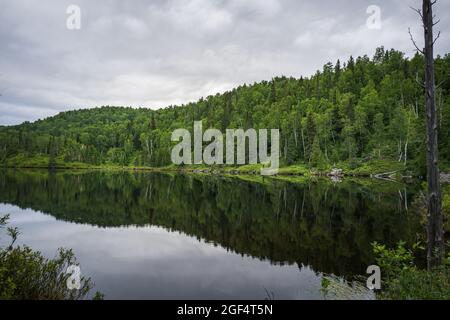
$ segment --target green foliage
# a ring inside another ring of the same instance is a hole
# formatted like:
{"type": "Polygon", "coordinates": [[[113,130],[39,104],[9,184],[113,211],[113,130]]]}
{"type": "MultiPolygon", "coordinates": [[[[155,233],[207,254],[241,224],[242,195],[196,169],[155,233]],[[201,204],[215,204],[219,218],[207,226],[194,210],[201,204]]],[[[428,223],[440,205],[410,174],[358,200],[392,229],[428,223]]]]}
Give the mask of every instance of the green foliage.
{"type": "Polygon", "coordinates": [[[448,184],[443,186],[443,190],[442,191],[443,195],[443,199],[442,206],[444,218],[444,228],[446,232],[446,233],[450,232],[450,185],[448,184]]]}
{"type": "Polygon", "coordinates": [[[384,299],[405,300],[450,300],[450,268],[446,268],[442,267],[429,272],[425,270],[403,270],[397,275],[395,279],[389,282],[389,287],[380,294],[380,298],[384,299]]]}
{"type": "Polygon", "coordinates": [[[326,168],[326,161],[322,151],[320,147],[319,140],[319,138],[315,137],[313,141],[314,141],[312,147],[311,154],[310,163],[313,167],[321,169],[326,168]]]}
{"type": "Polygon", "coordinates": [[[389,249],[384,245],[374,242],[372,245],[374,254],[376,255],[376,261],[377,265],[381,268],[383,275],[384,279],[388,282],[397,276],[403,271],[411,271],[416,269],[414,262],[414,256],[412,251],[405,248],[406,242],[399,242],[396,248],[389,249]]]}
{"type": "MultiPolygon", "coordinates": [[[[204,129],[211,127],[223,130],[227,128],[280,128],[280,152],[282,165],[311,165],[320,167],[346,161],[352,164],[352,169],[371,160],[383,160],[402,163],[412,171],[424,174],[425,154],[425,123],[423,90],[415,81],[416,76],[423,77],[423,59],[419,54],[408,60],[401,52],[378,48],[373,59],[366,57],[351,58],[346,63],[326,64],[322,71],[308,78],[277,77],[271,80],[242,86],[224,93],[206,97],[194,103],[157,110],[105,106],[98,108],[65,112],[47,119],[15,126],[0,128],[0,160],[4,166],[17,165],[17,157],[47,159],[45,164],[39,162],[38,167],[60,167],[66,162],[93,165],[134,166],[145,166],[158,167],[170,165],[170,152],[173,144],[170,140],[172,131],[178,128],[186,128],[191,131],[195,120],[203,120],[204,129]]],[[[440,155],[444,164],[450,162],[450,122],[449,81],[438,90],[440,155]]],[[[450,55],[436,58],[437,72],[437,82],[441,82],[450,72],[450,55]]]]}
{"type": "MultiPolygon", "coordinates": [[[[392,173],[393,175],[397,173],[403,173],[406,169],[403,163],[393,161],[375,160],[365,161],[365,162],[361,161],[349,163],[350,167],[346,170],[348,174],[359,176],[369,176],[377,174],[388,173],[392,173]]],[[[342,167],[345,168],[345,164],[343,164],[342,167]]]]}
{"type": "Polygon", "coordinates": [[[97,291],[94,295],[92,299],[93,300],[104,300],[104,294],[100,293],[102,292],[97,291]]]}
{"type": "MultiPolygon", "coordinates": [[[[67,280],[70,274],[65,273],[69,265],[77,265],[76,258],[71,250],[60,249],[54,259],[46,259],[39,253],[26,246],[18,247],[13,247],[18,235],[18,231],[14,228],[8,228],[7,232],[12,239],[10,245],[6,248],[0,248],[0,300],[64,300],[62,299],[74,300],[83,299],[88,293],[93,285],[90,279],[82,277],[80,281],[81,285],[80,289],[73,290],[69,290],[67,286],[67,280]]],[[[5,228],[9,216],[0,217],[0,228],[5,228]]]]}
{"type": "Polygon", "coordinates": [[[383,280],[382,290],[376,297],[382,299],[405,300],[422,300],[427,299],[438,300],[446,300],[450,299],[450,254],[446,257],[444,265],[438,268],[428,271],[420,269],[414,262],[414,252],[424,249],[420,243],[413,244],[412,249],[407,249],[404,242],[399,242],[396,248],[388,249],[383,245],[377,243],[373,243],[373,250],[376,256],[376,261],[381,269],[383,280]]]}
{"type": "Polygon", "coordinates": [[[296,166],[292,166],[284,167],[279,169],[279,174],[282,175],[295,175],[308,176],[310,173],[310,171],[308,167],[304,165],[294,165],[296,166]]]}

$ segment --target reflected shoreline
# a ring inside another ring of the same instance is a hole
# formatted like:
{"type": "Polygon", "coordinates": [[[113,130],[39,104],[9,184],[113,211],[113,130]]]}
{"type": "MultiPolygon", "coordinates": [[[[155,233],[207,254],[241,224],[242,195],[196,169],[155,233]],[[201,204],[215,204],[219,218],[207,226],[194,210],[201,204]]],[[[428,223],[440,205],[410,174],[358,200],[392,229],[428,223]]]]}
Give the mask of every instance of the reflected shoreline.
{"type": "Polygon", "coordinates": [[[13,171],[9,170],[0,176],[0,201],[50,214],[60,220],[93,225],[105,228],[124,226],[159,226],[170,232],[179,232],[214,245],[218,245],[237,254],[246,255],[279,264],[311,265],[315,270],[346,276],[360,274],[364,268],[372,262],[370,242],[377,241],[393,245],[400,240],[414,240],[417,233],[421,232],[420,218],[411,208],[417,190],[412,186],[374,181],[357,183],[345,180],[337,185],[323,179],[294,181],[286,181],[275,179],[235,178],[214,176],[153,173],[108,172],[84,172],[13,171]]]}

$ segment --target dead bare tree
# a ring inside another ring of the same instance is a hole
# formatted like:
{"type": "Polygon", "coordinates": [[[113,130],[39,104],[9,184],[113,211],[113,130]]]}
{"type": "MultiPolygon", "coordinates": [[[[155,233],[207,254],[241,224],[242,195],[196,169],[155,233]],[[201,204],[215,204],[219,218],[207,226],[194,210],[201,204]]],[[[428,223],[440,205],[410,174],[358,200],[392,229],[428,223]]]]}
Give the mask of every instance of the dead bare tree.
{"type": "Polygon", "coordinates": [[[434,53],[434,44],[440,35],[440,31],[435,38],[433,32],[434,26],[439,23],[439,19],[434,23],[433,7],[438,0],[423,0],[422,9],[414,9],[420,16],[423,23],[424,35],[424,49],[419,49],[410,31],[411,39],[416,49],[424,55],[425,65],[425,83],[421,84],[424,89],[426,98],[427,146],[427,180],[428,184],[427,205],[427,216],[428,220],[427,233],[427,262],[429,270],[441,264],[444,253],[444,234],[439,171],[438,154],[438,126],[436,106],[436,97],[435,93],[436,89],[435,78],[434,53]]]}

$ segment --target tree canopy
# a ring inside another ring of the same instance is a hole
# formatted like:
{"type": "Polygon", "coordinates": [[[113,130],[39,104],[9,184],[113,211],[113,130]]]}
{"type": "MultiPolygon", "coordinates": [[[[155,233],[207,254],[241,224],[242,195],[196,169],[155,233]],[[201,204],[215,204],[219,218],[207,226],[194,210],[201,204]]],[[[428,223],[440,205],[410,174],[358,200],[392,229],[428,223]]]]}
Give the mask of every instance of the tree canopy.
{"type": "MultiPolygon", "coordinates": [[[[420,53],[409,59],[400,51],[377,48],[373,59],[366,56],[349,59],[346,63],[326,63],[322,70],[310,77],[278,77],[250,85],[245,84],[225,93],[207,97],[193,103],[156,110],[141,108],[103,106],[96,108],[64,112],[52,117],[32,123],[26,122],[18,126],[0,127],[0,161],[6,162],[8,158],[21,154],[28,156],[45,155],[49,157],[50,167],[55,158],[70,162],[80,162],[92,164],[109,164],[159,167],[170,164],[170,151],[174,144],[170,140],[172,131],[178,128],[185,128],[192,131],[194,121],[203,121],[203,128],[231,128],[280,129],[281,165],[288,165],[301,163],[319,167],[324,164],[382,159],[403,162],[421,174],[425,173],[425,100],[422,87],[417,83],[424,77],[424,62],[420,53]]],[[[439,116],[439,137],[442,162],[450,163],[450,81],[445,81],[437,90],[437,104],[439,116]]],[[[436,83],[440,83],[450,75],[450,55],[436,57],[436,83]]]]}

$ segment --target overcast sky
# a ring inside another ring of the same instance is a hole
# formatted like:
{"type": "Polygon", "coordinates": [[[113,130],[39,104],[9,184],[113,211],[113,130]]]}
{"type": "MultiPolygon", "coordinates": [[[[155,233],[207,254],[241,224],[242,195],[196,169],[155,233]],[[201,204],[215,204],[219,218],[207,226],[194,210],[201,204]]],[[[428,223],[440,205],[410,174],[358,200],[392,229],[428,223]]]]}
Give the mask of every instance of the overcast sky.
{"type": "MultiPolygon", "coordinates": [[[[275,76],[309,76],[327,62],[365,54],[372,57],[376,47],[382,45],[404,51],[409,56],[414,53],[408,34],[409,26],[421,44],[419,17],[408,6],[420,6],[420,0],[331,0],[317,1],[295,0],[155,0],[151,1],[91,0],[0,0],[0,125],[16,124],[54,115],[61,111],[105,105],[140,106],[155,109],[173,104],[180,104],[196,100],[203,96],[225,91],[242,84],[271,79],[275,76]],[[69,30],[66,25],[69,15],[65,12],[70,4],[78,5],[81,10],[81,30],[69,30]],[[366,10],[371,4],[381,7],[381,29],[368,29],[366,22],[370,15],[366,10]]],[[[438,54],[450,53],[450,0],[441,0],[436,7],[436,13],[442,19],[438,27],[443,32],[436,48],[438,54]]]]}

